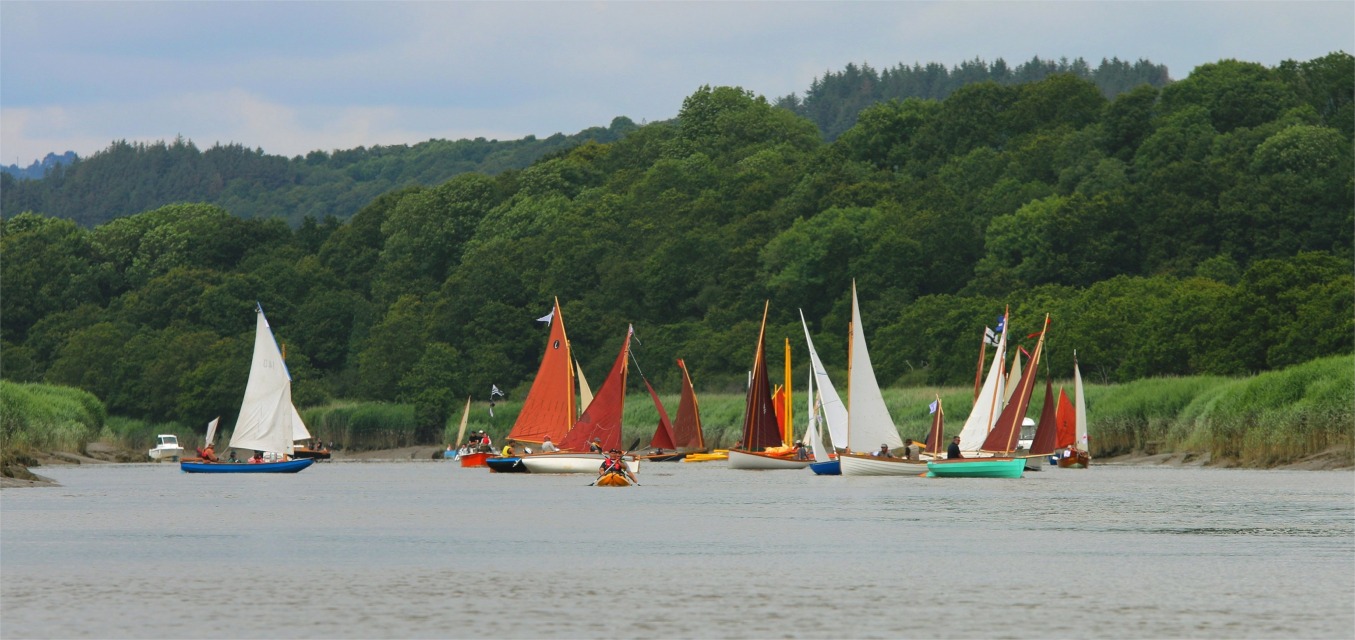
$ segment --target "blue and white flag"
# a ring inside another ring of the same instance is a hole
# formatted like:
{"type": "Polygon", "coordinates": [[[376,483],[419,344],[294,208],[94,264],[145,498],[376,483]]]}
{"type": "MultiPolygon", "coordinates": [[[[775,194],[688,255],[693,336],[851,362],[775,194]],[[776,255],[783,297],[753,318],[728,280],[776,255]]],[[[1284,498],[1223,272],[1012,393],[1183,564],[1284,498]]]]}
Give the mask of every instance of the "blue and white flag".
{"type": "Polygon", "coordinates": [[[999,316],[997,319],[996,327],[994,331],[999,334],[1003,333],[1005,326],[1005,316],[999,316]]]}
{"type": "Polygon", "coordinates": [[[935,414],[938,408],[939,400],[936,400],[929,404],[929,414],[935,414]]]}

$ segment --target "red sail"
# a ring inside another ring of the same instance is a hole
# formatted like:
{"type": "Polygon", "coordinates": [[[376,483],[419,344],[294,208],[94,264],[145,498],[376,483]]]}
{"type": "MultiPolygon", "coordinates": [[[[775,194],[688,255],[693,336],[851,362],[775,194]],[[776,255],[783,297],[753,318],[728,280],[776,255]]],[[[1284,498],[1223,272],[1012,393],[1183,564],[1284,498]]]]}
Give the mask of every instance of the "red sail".
{"type": "Polygon", "coordinates": [[[673,427],[667,413],[655,391],[649,381],[645,379],[645,385],[651,397],[659,416],[659,421],[654,434],[651,440],[650,447],[668,450],[676,449],[673,427]]]}
{"type": "Polygon", "coordinates": [[[1076,417],[1074,408],[1065,391],[1061,388],[1059,393],[1058,406],[1056,413],[1057,432],[1054,445],[1056,449],[1063,449],[1073,444],[1076,439],[1076,417]]]}
{"type": "Polygon", "coordinates": [[[1047,455],[1053,453],[1057,448],[1055,444],[1057,432],[1056,407],[1051,383],[1047,380],[1046,385],[1045,399],[1041,414],[1031,446],[1030,453],[1036,455],[1047,455]]]}
{"type": "Polygon", "coordinates": [[[1031,374],[1023,377],[980,448],[981,451],[1003,454],[1009,453],[1015,450],[1022,423],[1029,405],[1034,386],[1038,377],[1037,372],[1049,320],[1047,315],[1044,327],[1039,334],[1039,341],[1030,359],[1028,367],[1031,374]]]}
{"type": "Polygon", "coordinates": [[[545,436],[550,436],[554,442],[560,442],[577,420],[577,403],[575,393],[575,379],[570,346],[566,335],[558,300],[554,304],[551,319],[551,331],[539,370],[508,437],[520,442],[540,444],[545,436]]]}
{"type": "Polygon", "coordinates": [[[772,398],[765,356],[765,327],[769,302],[765,306],[757,345],[754,365],[752,371],[752,379],[748,392],[742,435],[743,449],[752,452],[760,452],[769,447],[778,447],[783,445],[781,434],[772,398]]]}
{"type": "Polygon", "coordinates": [[[673,427],[675,443],[678,448],[691,451],[704,451],[705,447],[697,399],[684,361],[678,358],[677,363],[683,374],[682,388],[679,405],[673,427]]]}
{"type": "Polygon", "coordinates": [[[622,416],[624,408],[625,390],[628,367],[627,360],[630,336],[629,332],[609,374],[600,387],[589,406],[585,409],[573,427],[559,444],[561,451],[586,452],[594,438],[598,438],[604,450],[619,449],[621,445],[622,416]]]}

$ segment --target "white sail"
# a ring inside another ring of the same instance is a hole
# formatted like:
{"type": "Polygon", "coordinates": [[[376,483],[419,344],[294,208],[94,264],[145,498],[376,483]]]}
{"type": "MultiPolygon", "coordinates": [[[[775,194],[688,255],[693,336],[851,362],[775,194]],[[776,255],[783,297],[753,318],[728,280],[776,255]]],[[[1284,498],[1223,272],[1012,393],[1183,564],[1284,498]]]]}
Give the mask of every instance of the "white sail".
{"type": "Polygon", "coordinates": [[[1019,385],[1023,375],[1021,363],[1021,353],[1019,349],[1015,352],[1010,372],[1004,384],[1005,388],[1003,395],[1003,403],[1009,402],[1012,394],[1019,385]]]}
{"type": "Polygon", "coordinates": [[[255,343],[250,372],[239,416],[229,446],[238,449],[291,454],[293,449],[294,422],[301,422],[291,401],[291,382],[278,347],[261,308],[257,312],[255,343]]]}
{"type": "Polygon", "coordinates": [[[581,367],[576,360],[575,365],[580,395],[580,402],[579,406],[586,408],[590,405],[593,399],[593,394],[585,378],[581,367]]]}
{"type": "Polygon", "coordinates": [[[834,387],[817,353],[809,333],[802,311],[800,314],[810,357],[813,376],[819,387],[820,403],[823,420],[826,425],[831,443],[835,450],[847,447],[847,433],[848,411],[834,387]]]}
{"type": "MultiPolygon", "coordinates": [[[[820,420],[821,402],[815,392],[814,385],[815,374],[811,371],[808,381],[808,406],[806,432],[806,438],[816,461],[822,462],[830,459],[830,454],[824,444],[821,431],[822,420],[820,420]]],[[[813,350],[811,345],[810,350],[812,355],[813,350]]]]}
{"type": "Polygon", "coordinates": [[[978,450],[986,438],[1003,406],[1002,399],[1004,394],[1003,369],[1007,339],[1006,321],[1004,319],[1003,328],[990,369],[979,394],[975,400],[973,407],[959,435],[961,439],[960,449],[965,452],[974,452],[978,450]]]}
{"type": "Polygon", "coordinates": [[[306,427],[299,413],[293,404],[292,413],[292,438],[294,442],[299,441],[308,441],[312,436],[306,427]]]}
{"type": "Polygon", "coordinates": [[[902,448],[902,440],[886,406],[876,379],[866,346],[854,281],[852,291],[852,336],[849,363],[849,377],[848,398],[849,406],[847,435],[848,447],[852,452],[865,453],[878,450],[882,443],[891,449],[902,448]]]}
{"type": "Polygon", "coordinates": [[[1087,424],[1085,400],[1083,385],[1079,367],[1075,361],[1074,365],[1075,411],[1075,432],[1076,436],[1074,446],[1080,451],[1089,451],[1089,442],[1087,430],[1087,424]]]}
{"type": "Polygon", "coordinates": [[[206,434],[205,444],[210,444],[213,442],[217,428],[219,423],[220,417],[218,417],[209,422],[206,434]]]}

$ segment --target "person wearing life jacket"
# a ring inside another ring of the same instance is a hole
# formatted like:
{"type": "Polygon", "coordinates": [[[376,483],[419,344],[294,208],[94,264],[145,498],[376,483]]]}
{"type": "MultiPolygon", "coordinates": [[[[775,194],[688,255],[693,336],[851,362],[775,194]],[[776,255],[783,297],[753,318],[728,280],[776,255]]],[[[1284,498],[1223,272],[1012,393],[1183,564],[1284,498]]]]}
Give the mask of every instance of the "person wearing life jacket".
{"type": "Polygon", "coordinates": [[[608,452],[608,457],[602,461],[599,471],[599,478],[611,473],[619,473],[625,476],[634,484],[639,484],[634,475],[629,469],[622,458],[622,452],[618,449],[613,449],[608,452]]]}
{"type": "Polygon", "coordinates": [[[220,462],[214,451],[214,447],[212,443],[207,443],[205,447],[200,451],[200,456],[204,462],[220,462]]]}
{"type": "Polygon", "coordinates": [[[513,457],[513,448],[516,440],[509,438],[511,439],[506,440],[505,444],[500,454],[501,457],[513,457]]]}

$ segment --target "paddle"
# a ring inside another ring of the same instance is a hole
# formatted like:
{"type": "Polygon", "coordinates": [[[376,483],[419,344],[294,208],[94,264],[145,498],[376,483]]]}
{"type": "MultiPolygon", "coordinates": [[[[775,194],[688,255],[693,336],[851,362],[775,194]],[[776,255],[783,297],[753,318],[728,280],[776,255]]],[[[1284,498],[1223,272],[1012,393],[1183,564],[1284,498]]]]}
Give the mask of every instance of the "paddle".
{"type": "MultiPolygon", "coordinates": [[[[630,444],[627,450],[622,452],[622,457],[637,448],[642,438],[638,437],[630,444]]],[[[634,486],[639,486],[637,481],[633,476],[633,474],[625,474],[631,477],[628,478],[634,486]]],[[[606,474],[600,474],[596,479],[587,486],[591,487],[596,485],[596,483],[606,474]]],[[[622,465],[622,469],[625,469],[623,460],[622,465]]]]}

